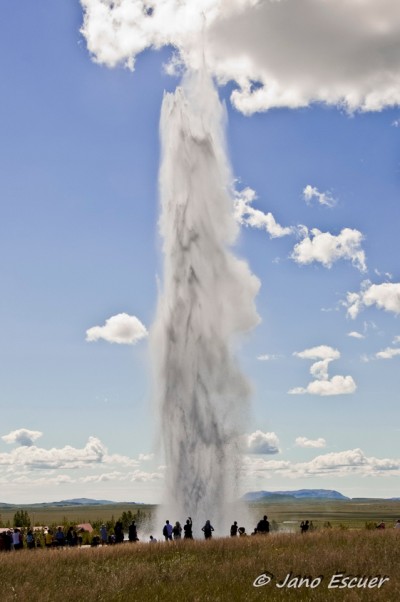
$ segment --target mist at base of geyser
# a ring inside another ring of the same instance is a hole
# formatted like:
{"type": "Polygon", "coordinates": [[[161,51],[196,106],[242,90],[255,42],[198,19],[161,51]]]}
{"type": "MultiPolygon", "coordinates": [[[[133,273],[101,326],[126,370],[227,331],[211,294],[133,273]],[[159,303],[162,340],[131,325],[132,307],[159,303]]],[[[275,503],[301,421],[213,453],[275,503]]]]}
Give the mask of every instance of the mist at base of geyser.
{"type": "Polygon", "coordinates": [[[226,153],[224,136],[225,112],[212,81],[205,69],[186,75],[174,94],[164,94],[160,125],[162,152],[159,183],[161,204],[160,231],[163,239],[164,273],[157,314],[151,335],[155,390],[160,422],[159,426],[165,459],[165,493],[158,523],[181,521],[182,527],[188,516],[193,518],[195,535],[199,535],[205,520],[209,519],[220,534],[228,534],[232,519],[232,505],[238,496],[237,483],[240,470],[240,438],[247,424],[249,385],[239,368],[232,352],[238,334],[248,331],[259,322],[254,302],[259,286],[259,280],[252,275],[246,263],[234,256],[230,250],[239,230],[233,218],[233,179],[226,153]]]}

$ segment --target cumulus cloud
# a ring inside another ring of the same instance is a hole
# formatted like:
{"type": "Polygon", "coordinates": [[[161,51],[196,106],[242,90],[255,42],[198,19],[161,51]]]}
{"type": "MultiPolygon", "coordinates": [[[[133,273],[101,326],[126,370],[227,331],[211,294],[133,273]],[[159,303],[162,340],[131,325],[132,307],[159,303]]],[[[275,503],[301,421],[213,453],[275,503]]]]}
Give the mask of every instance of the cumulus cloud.
{"type": "Polygon", "coordinates": [[[96,326],[92,327],[86,331],[86,341],[91,342],[103,339],[111,343],[126,344],[135,344],[140,340],[148,336],[148,331],[138,318],[129,315],[124,312],[108,318],[103,326],[96,326]]]}
{"type": "Polygon", "coordinates": [[[345,107],[349,111],[377,111],[400,104],[400,19],[397,0],[337,0],[328,2],[319,0],[165,0],[81,0],[84,13],[82,31],[94,60],[112,67],[120,63],[133,69],[136,57],[145,49],[171,45],[177,50],[172,63],[196,68],[204,59],[210,71],[222,83],[234,81],[237,86],[231,97],[234,107],[246,114],[278,107],[298,108],[317,102],[345,107]]]}
{"type": "Polygon", "coordinates": [[[308,462],[298,462],[266,460],[262,458],[253,458],[249,456],[244,460],[244,469],[249,476],[260,476],[267,478],[276,475],[294,479],[299,478],[319,476],[339,477],[354,476],[400,476],[400,459],[367,457],[360,448],[355,449],[329,453],[317,456],[308,462]]]}
{"type": "Polygon", "coordinates": [[[295,444],[300,447],[307,448],[321,448],[326,447],[326,442],[324,438],[319,438],[314,440],[306,438],[307,437],[297,437],[295,441],[295,444]]]}
{"type": "Polygon", "coordinates": [[[9,453],[0,453],[0,466],[11,466],[28,467],[38,469],[43,469],[78,468],[87,465],[102,463],[107,451],[102,442],[97,437],[89,437],[87,443],[84,448],[75,448],[68,445],[62,448],[43,449],[33,445],[28,446],[24,445],[15,449],[9,453]]]}
{"type": "Polygon", "coordinates": [[[307,393],[312,395],[327,396],[347,394],[353,393],[356,389],[356,384],[351,376],[345,376],[337,375],[329,378],[328,370],[330,362],[340,358],[340,352],[329,346],[321,345],[299,352],[295,352],[294,355],[302,359],[318,360],[311,365],[310,374],[316,379],[309,383],[306,387],[294,387],[287,392],[290,394],[298,395],[307,393]]]}
{"type": "Polygon", "coordinates": [[[331,268],[333,264],[340,259],[349,260],[358,269],[362,272],[366,271],[366,263],[365,254],[361,247],[363,237],[362,233],[355,229],[345,228],[336,236],[328,232],[322,232],[316,228],[312,228],[300,242],[295,245],[291,257],[296,263],[303,265],[309,264],[315,262],[321,263],[324,267],[331,268]]]}
{"type": "Polygon", "coordinates": [[[331,207],[335,206],[337,201],[333,198],[329,192],[320,192],[317,188],[307,184],[303,191],[303,197],[307,204],[311,203],[312,199],[316,199],[319,204],[324,206],[331,207]]]}
{"type": "Polygon", "coordinates": [[[294,356],[301,358],[299,359],[322,360],[334,360],[340,358],[340,353],[338,350],[326,345],[320,345],[304,350],[300,352],[294,352],[294,356]]]}
{"type": "Polygon", "coordinates": [[[253,433],[247,436],[247,453],[256,454],[274,454],[279,453],[279,440],[276,434],[272,432],[263,432],[258,430],[253,433]]]}
{"type": "Polygon", "coordinates": [[[15,443],[21,446],[27,446],[25,447],[33,446],[35,441],[43,435],[43,433],[39,431],[30,430],[25,428],[21,428],[11,432],[7,435],[2,436],[2,438],[6,443],[11,444],[15,443]]]}
{"type": "Polygon", "coordinates": [[[350,317],[354,319],[364,307],[370,307],[375,305],[378,309],[382,309],[396,314],[400,314],[400,283],[393,283],[387,282],[380,284],[373,284],[368,280],[363,282],[359,293],[351,292],[347,293],[347,297],[344,304],[347,308],[347,312],[350,317]]]}
{"type": "Polygon", "coordinates": [[[379,359],[392,359],[393,357],[400,356],[400,348],[393,348],[387,347],[386,349],[376,353],[376,357],[379,359]]]}
{"type": "Polygon", "coordinates": [[[301,387],[296,387],[288,391],[291,394],[305,394],[307,393],[312,395],[327,396],[350,394],[355,392],[356,388],[356,384],[351,376],[347,376],[335,375],[331,379],[321,380],[315,380],[309,383],[305,388],[301,387]]]}
{"type": "Polygon", "coordinates": [[[240,191],[235,192],[234,214],[235,218],[239,224],[265,230],[271,238],[278,238],[292,234],[295,230],[291,227],[283,227],[277,223],[271,212],[266,213],[252,207],[251,204],[257,197],[255,191],[248,187],[240,191]]]}
{"type": "Polygon", "coordinates": [[[157,481],[163,478],[163,474],[160,472],[148,472],[137,469],[135,471],[126,473],[119,471],[114,471],[107,473],[103,473],[95,475],[90,475],[80,478],[78,482],[87,483],[101,483],[113,481],[145,482],[157,481]]]}

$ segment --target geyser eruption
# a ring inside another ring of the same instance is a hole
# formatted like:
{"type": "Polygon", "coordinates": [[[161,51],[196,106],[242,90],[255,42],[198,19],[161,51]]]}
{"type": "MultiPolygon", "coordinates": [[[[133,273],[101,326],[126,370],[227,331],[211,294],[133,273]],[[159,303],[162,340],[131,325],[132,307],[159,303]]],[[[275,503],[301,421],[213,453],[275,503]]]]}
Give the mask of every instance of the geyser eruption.
{"type": "Polygon", "coordinates": [[[237,227],[233,215],[233,181],[225,148],[224,135],[225,112],[212,81],[205,70],[187,74],[175,94],[164,94],[160,125],[162,146],[160,177],[161,214],[160,229],[163,238],[164,266],[163,289],[152,334],[157,399],[160,407],[161,430],[166,462],[166,494],[165,505],[174,512],[170,519],[192,516],[198,525],[209,517],[217,526],[222,524],[227,502],[232,501],[235,492],[234,485],[239,466],[239,442],[247,407],[249,385],[239,369],[232,353],[235,335],[250,330],[258,321],[254,300],[259,287],[259,280],[251,274],[247,264],[233,255],[229,248],[237,236],[237,227]]]}

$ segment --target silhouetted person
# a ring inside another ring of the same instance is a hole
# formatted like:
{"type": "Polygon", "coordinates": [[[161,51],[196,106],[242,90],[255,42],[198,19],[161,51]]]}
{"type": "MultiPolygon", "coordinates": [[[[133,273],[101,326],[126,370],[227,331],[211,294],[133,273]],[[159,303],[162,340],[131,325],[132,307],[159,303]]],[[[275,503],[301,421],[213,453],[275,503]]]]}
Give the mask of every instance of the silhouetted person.
{"type": "Polygon", "coordinates": [[[211,539],[212,537],[212,533],[214,530],[210,522],[210,520],[207,520],[205,524],[202,529],[202,530],[204,533],[205,539],[211,539]]]}
{"type": "Polygon", "coordinates": [[[183,528],[184,532],[184,538],[187,539],[193,539],[192,526],[192,521],[191,517],[187,517],[189,518],[186,521],[186,523],[183,528]]]}
{"type": "Polygon", "coordinates": [[[77,545],[78,541],[77,534],[73,528],[74,527],[70,526],[67,533],[66,538],[67,544],[72,547],[77,545]]]}
{"type": "Polygon", "coordinates": [[[124,535],[122,522],[121,521],[117,521],[114,528],[115,538],[115,543],[123,543],[124,539],[124,535]]]}
{"type": "Polygon", "coordinates": [[[238,530],[237,521],[234,521],[230,528],[230,536],[232,537],[236,537],[238,532],[238,530]]]}
{"type": "Polygon", "coordinates": [[[151,535],[150,534],[150,539],[149,543],[157,543],[157,539],[155,538],[151,535]]]}
{"type": "Polygon", "coordinates": [[[134,542],[138,541],[137,532],[137,528],[134,520],[129,527],[129,540],[130,542],[134,542]]]}
{"type": "Polygon", "coordinates": [[[268,520],[267,519],[267,515],[264,515],[263,519],[260,520],[257,525],[256,530],[257,528],[257,533],[262,534],[264,535],[269,533],[270,529],[270,524],[268,520]]]}
{"type": "Polygon", "coordinates": [[[172,531],[174,540],[180,540],[181,538],[182,528],[179,521],[177,521],[174,526],[172,531]]]}
{"type": "Polygon", "coordinates": [[[239,529],[238,527],[238,533],[241,538],[241,536],[245,536],[247,535],[244,527],[240,527],[239,529]]]}
{"type": "Polygon", "coordinates": [[[306,533],[309,529],[309,522],[307,519],[306,521],[302,521],[300,525],[301,534],[302,534],[306,533]]]}

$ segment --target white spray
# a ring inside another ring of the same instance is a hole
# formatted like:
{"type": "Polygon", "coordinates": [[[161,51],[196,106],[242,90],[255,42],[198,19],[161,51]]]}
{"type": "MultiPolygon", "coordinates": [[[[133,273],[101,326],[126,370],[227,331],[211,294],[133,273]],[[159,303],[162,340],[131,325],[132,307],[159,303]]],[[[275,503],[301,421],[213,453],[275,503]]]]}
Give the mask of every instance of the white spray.
{"type": "Polygon", "coordinates": [[[239,466],[239,441],[247,411],[249,386],[239,369],[232,353],[235,335],[249,330],[259,321],[254,302],[259,286],[259,280],[251,274],[246,263],[236,258],[229,249],[237,235],[237,226],[233,217],[232,177],[224,142],[225,112],[212,81],[204,69],[186,76],[175,94],[165,94],[160,123],[162,147],[160,178],[161,214],[160,229],[164,242],[164,280],[156,320],[152,330],[152,348],[155,371],[157,401],[160,408],[161,432],[166,462],[166,492],[163,504],[166,512],[173,512],[169,519],[178,520],[191,516],[198,528],[207,519],[224,530],[231,517],[227,516],[227,506],[235,494],[235,483],[239,466]]]}

